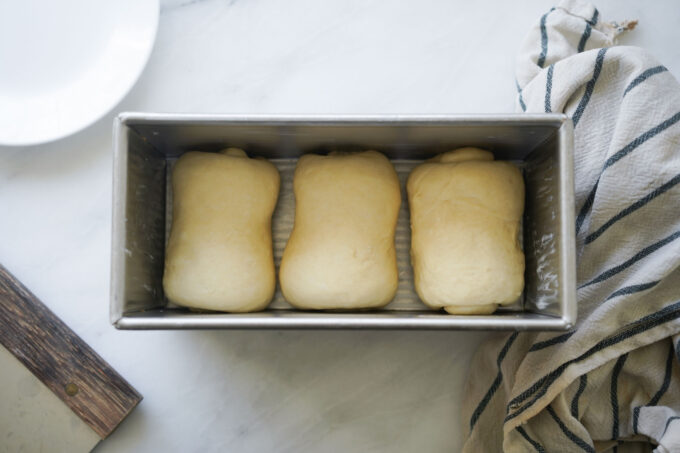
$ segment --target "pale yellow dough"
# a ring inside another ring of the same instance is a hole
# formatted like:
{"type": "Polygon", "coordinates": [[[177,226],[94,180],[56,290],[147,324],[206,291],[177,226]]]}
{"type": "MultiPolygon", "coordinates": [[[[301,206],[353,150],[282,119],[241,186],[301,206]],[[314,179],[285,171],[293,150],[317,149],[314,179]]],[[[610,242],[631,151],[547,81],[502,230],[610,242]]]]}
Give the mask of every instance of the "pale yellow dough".
{"type": "Polygon", "coordinates": [[[422,301],[433,308],[443,308],[451,314],[488,314],[494,312],[498,305],[509,304],[517,300],[523,291],[525,259],[517,237],[524,208],[524,183],[520,170],[510,162],[494,161],[493,153],[475,148],[463,148],[442,154],[416,167],[409,176],[407,184],[412,232],[411,256],[416,290],[422,301]]]}
{"type": "Polygon", "coordinates": [[[163,284],[166,296],[176,304],[192,308],[233,312],[246,312],[264,309],[272,299],[275,287],[275,272],[272,247],[271,218],[278,197],[280,178],[277,169],[265,159],[250,159],[242,150],[230,149],[219,153],[190,152],[181,156],[174,169],[172,178],[173,198],[173,211],[172,226],[166,256],[163,284]]]}
{"type": "Polygon", "coordinates": [[[294,188],[296,207],[294,228],[284,251],[280,268],[280,281],[284,298],[294,306],[305,309],[353,309],[378,307],[389,303],[395,295],[398,281],[394,236],[401,199],[399,181],[394,168],[385,156],[375,151],[350,154],[331,154],[327,156],[308,154],[300,158],[294,174],[294,188]]]}

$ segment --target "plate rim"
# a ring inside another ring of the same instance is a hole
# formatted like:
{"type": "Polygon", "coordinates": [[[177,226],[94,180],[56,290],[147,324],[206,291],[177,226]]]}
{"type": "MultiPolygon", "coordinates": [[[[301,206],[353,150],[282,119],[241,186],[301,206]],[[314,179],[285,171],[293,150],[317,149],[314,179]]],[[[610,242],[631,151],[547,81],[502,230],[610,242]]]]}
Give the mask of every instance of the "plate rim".
{"type": "MultiPolygon", "coordinates": [[[[147,7],[153,12],[153,16],[149,16],[150,21],[148,26],[149,38],[144,44],[143,52],[139,52],[140,58],[136,66],[125,69],[130,75],[129,82],[121,85],[121,89],[106,102],[102,102],[101,107],[93,110],[90,115],[83,115],[83,120],[76,125],[40,135],[18,134],[14,133],[4,134],[0,131],[0,147],[25,147],[46,144],[66,138],[86,129],[106,116],[129,94],[140,78],[149,61],[154,48],[158,33],[161,9],[160,0],[138,0],[131,3],[141,5],[145,2],[152,3],[147,7]]],[[[79,99],[88,99],[87,92],[79,99]]],[[[98,88],[102,88],[102,84],[98,88]]]]}

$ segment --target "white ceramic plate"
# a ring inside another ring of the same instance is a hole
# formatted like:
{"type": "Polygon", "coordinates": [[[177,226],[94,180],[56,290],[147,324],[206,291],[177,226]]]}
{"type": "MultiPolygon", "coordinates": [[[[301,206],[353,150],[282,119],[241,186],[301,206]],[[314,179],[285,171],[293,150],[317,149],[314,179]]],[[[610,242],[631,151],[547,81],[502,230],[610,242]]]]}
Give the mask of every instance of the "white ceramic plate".
{"type": "Polygon", "coordinates": [[[156,35],[159,13],[159,0],[1,0],[0,5],[0,145],[27,145],[47,142],[75,133],[99,119],[117,104],[134,84],[148,60],[156,35]]]}

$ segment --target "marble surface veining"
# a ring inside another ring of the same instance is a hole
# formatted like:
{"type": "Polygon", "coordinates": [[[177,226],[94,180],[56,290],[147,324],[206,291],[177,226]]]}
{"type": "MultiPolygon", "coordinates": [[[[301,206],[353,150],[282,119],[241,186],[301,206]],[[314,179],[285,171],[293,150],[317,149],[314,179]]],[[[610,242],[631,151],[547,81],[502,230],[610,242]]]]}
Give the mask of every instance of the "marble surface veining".
{"type": "MultiPolygon", "coordinates": [[[[431,0],[393,1],[168,0],[163,2],[156,45],[147,67],[131,93],[102,120],[74,136],[49,144],[25,148],[0,148],[0,261],[145,395],[142,403],[111,437],[97,446],[97,452],[341,452],[427,452],[458,451],[465,433],[460,408],[467,368],[474,349],[488,334],[477,332],[434,332],[212,331],[146,332],[116,331],[108,322],[108,301],[111,204],[111,123],[119,111],[258,113],[493,113],[513,111],[515,91],[513,71],[516,51],[530,26],[553,2],[538,0],[515,2],[431,0]]],[[[680,49],[677,45],[680,10],[673,0],[653,2],[603,0],[596,3],[605,19],[638,18],[640,27],[620,41],[647,47],[677,76],[680,72],[680,49]]]]}

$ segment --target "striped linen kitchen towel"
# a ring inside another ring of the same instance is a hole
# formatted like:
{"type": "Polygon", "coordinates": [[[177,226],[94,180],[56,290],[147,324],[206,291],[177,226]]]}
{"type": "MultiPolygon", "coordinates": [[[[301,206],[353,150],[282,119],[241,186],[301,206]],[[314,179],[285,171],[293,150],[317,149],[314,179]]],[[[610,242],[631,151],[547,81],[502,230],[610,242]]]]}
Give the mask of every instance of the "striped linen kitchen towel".
{"type": "Polygon", "coordinates": [[[572,118],[575,129],[575,175],[579,321],[574,329],[565,333],[511,333],[494,337],[481,346],[471,366],[462,412],[468,434],[464,452],[635,452],[639,451],[680,452],[680,85],[668,71],[641,48],[614,46],[615,36],[635,23],[604,23],[595,7],[579,1],[564,1],[541,17],[524,43],[517,62],[517,108],[527,112],[564,112],[572,118]]]}

